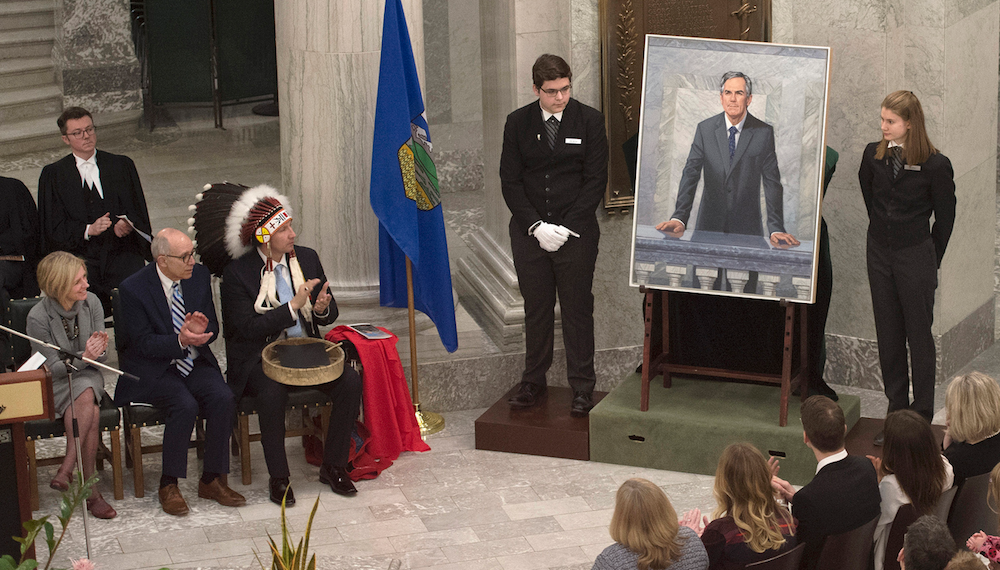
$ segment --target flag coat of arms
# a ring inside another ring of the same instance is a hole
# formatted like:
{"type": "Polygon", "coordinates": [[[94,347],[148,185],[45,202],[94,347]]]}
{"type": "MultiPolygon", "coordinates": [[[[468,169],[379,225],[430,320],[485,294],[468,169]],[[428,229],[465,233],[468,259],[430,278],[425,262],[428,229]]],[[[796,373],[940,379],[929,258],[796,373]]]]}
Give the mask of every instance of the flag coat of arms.
{"type": "Polygon", "coordinates": [[[372,159],[370,196],[372,207],[379,220],[380,300],[381,306],[404,307],[408,306],[405,261],[408,256],[412,263],[414,303],[415,308],[428,315],[436,326],[443,345],[451,352],[457,350],[457,334],[447,244],[436,169],[431,156],[431,142],[409,36],[400,0],[386,0],[384,16],[372,159]]]}

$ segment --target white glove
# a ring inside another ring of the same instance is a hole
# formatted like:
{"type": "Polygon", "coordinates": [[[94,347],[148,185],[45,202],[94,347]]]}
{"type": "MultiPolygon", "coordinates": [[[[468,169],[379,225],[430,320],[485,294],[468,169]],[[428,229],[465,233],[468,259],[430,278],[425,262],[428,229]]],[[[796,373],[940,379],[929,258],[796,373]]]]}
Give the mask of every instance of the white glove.
{"type": "Polygon", "coordinates": [[[561,226],[557,226],[553,224],[542,222],[534,230],[533,235],[538,241],[541,247],[548,252],[555,252],[567,241],[569,234],[567,230],[561,226]]]}

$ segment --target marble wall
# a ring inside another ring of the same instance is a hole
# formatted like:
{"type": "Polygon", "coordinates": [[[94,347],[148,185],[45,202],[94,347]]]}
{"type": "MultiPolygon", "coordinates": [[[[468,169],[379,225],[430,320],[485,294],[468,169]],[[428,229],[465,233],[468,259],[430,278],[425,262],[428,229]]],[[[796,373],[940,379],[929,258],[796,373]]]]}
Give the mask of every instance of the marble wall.
{"type": "Polygon", "coordinates": [[[53,57],[57,80],[62,86],[64,107],[81,106],[95,113],[103,113],[139,109],[142,105],[140,86],[140,67],[136,57],[131,35],[129,0],[62,0],[56,2],[55,21],[57,31],[53,57]]]}
{"type": "Polygon", "coordinates": [[[939,369],[942,376],[952,372],[957,361],[971,356],[967,347],[987,347],[993,342],[993,329],[982,314],[992,311],[993,288],[997,113],[995,65],[981,66],[979,62],[997,62],[1000,33],[1000,4],[994,0],[855,0],[833,3],[816,0],[773,0],[774,42],[831,46],[831,78],[827,144],[840,152],[840,163],[829,189],[823,211],[829,225],[835,278],[828,330],[838,362],[831,361],[829,381],[851,383],[877,372],[874,331],[864,253],[868,220],[855,174],[865,143],[879,139],[878,107],[885,94],[898,89],[911,89],[923,102],[929,134],[940,150],[952,159],[958,199],[957,224],[940,271],[936,298],[934,332],[941,346],[939,369]]]}

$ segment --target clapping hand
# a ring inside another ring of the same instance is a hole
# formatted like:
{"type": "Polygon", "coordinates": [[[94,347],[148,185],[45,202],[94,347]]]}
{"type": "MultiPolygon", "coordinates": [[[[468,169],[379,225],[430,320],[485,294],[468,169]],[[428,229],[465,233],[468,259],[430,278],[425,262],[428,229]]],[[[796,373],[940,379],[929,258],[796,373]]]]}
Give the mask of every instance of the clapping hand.
{"type": "Polygon", "coordinates": [[[967,540],[966,545],[968,549],[974,552],[980,552],[986,540],[987,536],[982,530],[974,534],[967,540]]]}
{"type": "Polygon", "coordinates": [[[197,312],[185,314],[185,320],[178,334],[179,341],[183,347],[194,346],[202,346],[211,340],[212,336],[212,332],[205,332],[209,321],[205,315],[196,311],[197,312]]]}
{"type": "Polygon", "coordinates": [[[103,331],[96,331],[88,338],[83,356],[88,359],[95,360],[105,353],[108,345],[108,334],[103,331]]]}
{"type": "Polygon", "coordinates": [[[313,305],[313,312],[321,315],[326,312],[332,300],[332,295],[329,291],[329,281],[325,282],[318,295],[313,305]]]}
{"type": "Polygon", "coordinates": [[[690,527],[699,537],[703,534],[705,527],[709,522],[707,516],[702,516],[700,509],[696,508],[688,511],[680,518],[679,523],[680,525],[690,527]]]}

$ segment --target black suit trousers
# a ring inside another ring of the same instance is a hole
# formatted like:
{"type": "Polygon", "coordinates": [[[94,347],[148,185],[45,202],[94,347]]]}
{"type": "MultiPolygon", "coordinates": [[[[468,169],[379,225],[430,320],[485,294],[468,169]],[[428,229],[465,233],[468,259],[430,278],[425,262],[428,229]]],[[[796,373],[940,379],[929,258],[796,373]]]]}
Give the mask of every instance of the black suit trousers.
{"type": "Polygon", "coordinates": [[[553,360],[554,336],[554,310],[557,292],[560,304],[569,385],[575,391],[592,392],[596,382],[594,366],[594,298],[592,289],[600,232],[596,221],[588,227],[578,230],[580,238],[571,237],[557,252],[549,253],[541,248],[536,238],[520,231],[512,219],[510,230],[512,254],[525,309],[525,367],[521,381],[545,385],[547,372],[553,360]]]}
{"type": "Polygon", "coordinates": [[[361,399],[362,383],[360,376],[351,366],[345,366],[342,376],[335,381],[308,387],[295,387],[276,382],[266,375],[259,364],[250,371],[245,393],[256,398],[261,432],[261,442],[269,474],[273,478],[288,478],[290,473],[285,450],[285,413],[289,391],[311,389],[323,392],[333,402],[329,425],[324,444],[323,463],[330,466],[346,467],[349,457],[351,436],[359,411],[358,403],[361,399]]]}
{"type": "Polygon", "coordinates": [[[929,421],[933,418],[936,363],[936,353],[932,331],[934,295],[937,284],[937,259],[933,240],[929,237],[919,244],[899,249],[893,249],[879,243],[869,235],[867,246],[867,261],[881,370],[890,412],[909,408],[919,413],[929,421]],[[909,402],[909,387],[911,374],[914,398],[911,406],[909,402]],[[907,365],[907,345],[909,346],[910,366],[909,372],[907,365]]]}
{"type": "Polygon", "coordinates": [[[230,436],[235,418],[235,398],[218,369],[197,359],[191,373],[183,378],[174,366],[170,366],[164,375],[155,380],[139,384],[145,388],[135,401],[148,403],[158,408],[167,410],[167,418],[163,437],[162,470],[163,475],[181,478],[187,477],[187,463],[190,437],[199,416],[206,419],[204,466],[204,471],[219,474],[229,473],[229,450],[230,436]]]}

